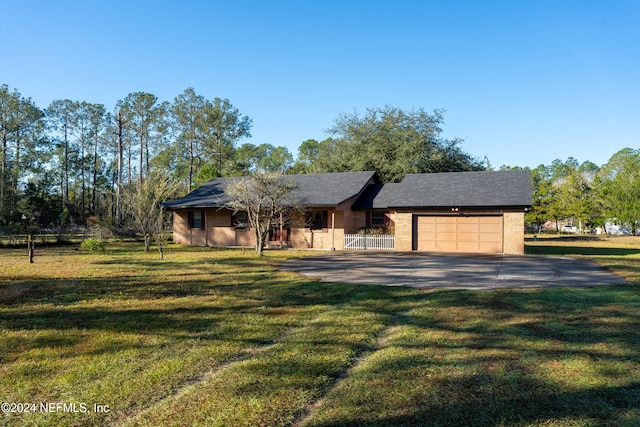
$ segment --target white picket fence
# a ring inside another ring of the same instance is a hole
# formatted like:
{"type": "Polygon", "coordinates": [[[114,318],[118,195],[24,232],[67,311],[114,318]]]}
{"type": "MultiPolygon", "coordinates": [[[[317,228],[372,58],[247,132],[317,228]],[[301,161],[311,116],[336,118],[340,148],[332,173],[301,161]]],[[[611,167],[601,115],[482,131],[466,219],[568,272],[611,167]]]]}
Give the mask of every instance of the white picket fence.
{"type": "Polygon", "coordinates": [[[344,234],[344,250],[394,250],[395,246],[395,239],[393,235],[370,235],[344,234]]]}

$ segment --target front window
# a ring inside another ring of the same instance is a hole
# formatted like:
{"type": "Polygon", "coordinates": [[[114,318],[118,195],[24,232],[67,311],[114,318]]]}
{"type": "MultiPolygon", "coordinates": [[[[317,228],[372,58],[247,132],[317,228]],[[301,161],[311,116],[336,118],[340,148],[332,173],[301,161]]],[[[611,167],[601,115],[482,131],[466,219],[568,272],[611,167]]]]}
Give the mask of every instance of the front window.
{"type": "Polygon", "coordinates": [[[232,227],[240,229],[249,227],[248,220],[248,215],[246,211],[239,211],[232,214],[232,227]]]}
{"type": "Polygon", "coordinates": [[[385,226],[387,222],[387,217],[385,213],[383,212],[372,212],[371,215],[371,226],[385,226]]]}
{"type": "Polygon", "coordinates": [[[328,227],[328,211],[323,211],[317,210],[319,211],[313,211],[307,212],[306,217],[306,226],[311,230],[326,230],[328,227]]]}
{"type": "Polygon", "coordinates": [[[202,224],[202,213],[198,211],[193,213],[193,223],[192,228],[201,228],[202,224]]]}
{"type": "Polygon", "coordinates": [[[193,211],[188,213],[188,221],[190,229],[200,229],[205,230],[205,215],[203,211],[193,211]]]}

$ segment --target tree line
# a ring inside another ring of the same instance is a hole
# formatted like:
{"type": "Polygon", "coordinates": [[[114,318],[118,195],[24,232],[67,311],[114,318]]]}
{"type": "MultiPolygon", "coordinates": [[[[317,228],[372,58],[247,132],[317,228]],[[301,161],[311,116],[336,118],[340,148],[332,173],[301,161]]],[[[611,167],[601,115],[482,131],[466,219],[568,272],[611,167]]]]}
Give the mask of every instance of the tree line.
{"type": "Polygon", "coordinates": [[[440,137],[443,114],[439,109],[429,114],[423,110],[404,111],[390,107],[370,109],[364,114],[341,114],[329,131],[331,137],[321,141],[309,140],[302,142],[296,159],[285,147],[264,143],[257,145],[240,141],[251,136],[252,120],[234,107],[228,99],[207,99],[189,87],[171,102],[161,101],[153,94],[142,92],[131,93],[117,103],[111,111],[101,104],[65,99],[56,100],[43,109],[16,90],[2,84],[0,88],[0,228],[5,230],[90,224],[97,222],[109,225],[119,225],[131,220],[132,202],[128,199],[135,189],[143,189],[145,179],[168,179],[176,195],[185,194],[213,177],[248,175],[257,171],[279,171],[283,173],[335,172],[353,170],[378,170],[384,181],[399,181],[407,172],[425,172],[484,169],[484,163],[463,152],[459,140],[445,140],[440,137]]]}
{"type": "Polygon", "coordinates": [[[38,107],[32,100],[3,84],[0,88],[0,228],[15,228],[29,224],[44,227],[75,224],[84,225],[90,218],[112,224],[119,224],[125,220],[127,206],[123,206],[125,189],[129,187],[140,187],[149,176],[167,176],[180,184],[177,191],[189,191],[200,182],[219,175],[236,173],[237,165],[232,165],[237,141],[250,135],[252,120],[243,115],[226,99],[207,100],[189,87],[171,102],[160,102],[154,94],[140,92],[131,93],[117,103],[113,111],[109,111],[104,105],[66,99],[56,100],[45,108],[38,107]]]}
{"type": "MultiPolygon", "coordinates": [[[[284,147],[265,143],[254,145],[243,140],[251,137],[252,121],[226,99],[207,99],[190,87],[170,101],[160,101],[153,93],[133,92],[117,102],[111,111],[101,104],[61,99],[42,109],[18,91],[2,84],[0,91],[0,229],[5,231],[93,224],[116,226],[136,223],[136,215],[149,207],[134,197],[143,195],[151,201],[183,195],[212,178],[222,176],[246,176],[257,172],[312,173],[377,170],[383,182],[398,182],[408,173],[491,170],[488,160],[477,158],[462,150],[462,139],[443,139],[444,111],[406,110],[388,106],[339,115],[327,131],[329,137],[321,141],[311,139],[301,142],[296,158],[284,147]]],[[[573,221],[583,228],[602,226],[611,218],[636,230],[640,213],[640,151],[625,148],[617,153],[602,167],[588,161],[581,164],[572,158],[532,169],[533,206],[527,215],[527,223],[540,225],[548,221],[573,221]]]]}
{"type": "MultiPolygon", "coordinates": [[[[606,231],[606,224],[615,224],[628,227],[633,235],[637,233],[640,223],[640,149],[624,148],[611,156],[605,165],[599,166],[589,161],[579,163],[575,158],[571,157],[564,161],[556,159],[549,165],[540,165],[532,170],[532,207],[526,216],[526,222],[536,226],[539,231],[548,220],[555,224],[556,231],[560,231],[560,224],[565,223],[573,225],[584,232],[600,227],[606,231]]],[[[503,166],[502,169],[515,169],[503,166]]]]}

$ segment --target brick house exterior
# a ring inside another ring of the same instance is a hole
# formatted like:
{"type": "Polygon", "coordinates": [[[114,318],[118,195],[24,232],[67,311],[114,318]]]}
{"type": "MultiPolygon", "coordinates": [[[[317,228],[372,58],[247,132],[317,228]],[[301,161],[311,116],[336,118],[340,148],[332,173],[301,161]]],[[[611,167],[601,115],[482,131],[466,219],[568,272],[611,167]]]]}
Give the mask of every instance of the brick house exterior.
{"type": "MultiPolygon", "coordinates": [[[[531,204],[530,172],[526,170],[513,171],[436,173],[407,175],[400,183],[382,184],[375,171],[295,175],[286,176],[297,184],[297,194],[307,213],[295,215],[285,226],[275,228],[270,235],[268,246],[283,246],[297,248],[344,249],[344,234],[354,234],[367,227],[384,226],[393,231],[396,251],[415,251],[524,254],[524,214],[531,204]]],[[[217,178],[206,183],[184,197],[166,202],[164,206],[173,212],[173,241],[179,244],[210,246],[254,246],[254,238],[251,230],[235,226],[238,222],[232,211],[225,207],[229,200],[224,191],[225,186],[239,178],[217,178]]]]}

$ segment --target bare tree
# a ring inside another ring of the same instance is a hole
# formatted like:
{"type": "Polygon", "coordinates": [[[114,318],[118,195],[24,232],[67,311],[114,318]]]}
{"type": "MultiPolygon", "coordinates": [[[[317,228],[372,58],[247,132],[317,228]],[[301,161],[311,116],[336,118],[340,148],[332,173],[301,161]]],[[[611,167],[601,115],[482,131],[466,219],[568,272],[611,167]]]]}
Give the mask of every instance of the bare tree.
{"type": "Polygon", "coordinates": [[[158,210],[154,228],[153,233],[154,238],[159,252],[162,260],[164,259],[164,250],[169,240],[169,235],[168,231],[171,230],[171,213],[166,211],[165,206],[160,205],[158,210]]]}
{"type": "Polygon", "coordinates": [[[281,173],[273,172],[261,172],[235,181],[228,185],[225,192],[233,200],[226,206],[235,212],[246,212],[247,224],[238,224],[248,226],[253,230],[256,244],[255,248],[257,254],[262,255],[268,234],[273,227],[281,222],[283,218],[289,218],[291,214],[300,210],[300,205],[295,196],[296,184],[281,173]]]}
{"type": "Polygon", "coordinates": [[[164,215],[164,211],[159,204],[173,197],[177,187],[169,178],[158,173],[151,173],[143,180],[141,184],[135,185],[131,184],[123,189],[123,203],[125,211],[137,229],[144,236],[145,251],[149,252],[151,241],[158,227],[159,217],[164,215]]]}

